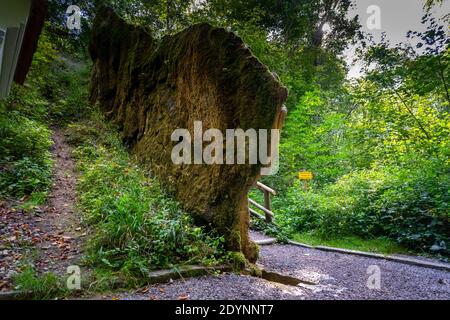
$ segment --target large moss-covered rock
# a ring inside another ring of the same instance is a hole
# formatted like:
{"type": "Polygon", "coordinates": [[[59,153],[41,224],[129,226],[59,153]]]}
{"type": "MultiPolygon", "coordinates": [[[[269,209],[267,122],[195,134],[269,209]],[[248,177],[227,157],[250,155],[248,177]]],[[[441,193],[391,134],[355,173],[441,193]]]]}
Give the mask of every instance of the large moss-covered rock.
{"type": "Polygon", "coordinates": [[[248,240],[248,224],[247,193],[259,175],[261,164],[232,165],[226,164],[174,164],[171,159],[172,149],[177,142],[171,141],[172,132],[178,128],[186,128],[193,134],[194,121],[203,121],[203,129],[216,128],[221,130],[239,128],[269,129],[277,126],[282,106],[288,92],[262,63],[257,60],[238,36],[221,28],[216,28],[206,24],[195,25],[175,35],[156,40],[142,28],[128,24],[116,15],[111,9],[104,8],[99,11],[94,23],[90,51],[93,61],[90,102],[99,103],[101,109],[108,117],[119,125],[124,142],[137,157],[199,222],[210,225],[224,235],[228,249],[243,253],[248,260],[255,261],[257,257],[257,247],[248,240]]]}

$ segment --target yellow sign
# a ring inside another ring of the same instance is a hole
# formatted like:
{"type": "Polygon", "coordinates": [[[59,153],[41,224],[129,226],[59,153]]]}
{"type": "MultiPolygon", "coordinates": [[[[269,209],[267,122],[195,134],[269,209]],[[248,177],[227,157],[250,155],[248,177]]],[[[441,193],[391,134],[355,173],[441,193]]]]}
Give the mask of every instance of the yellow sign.
{"type": "Polygon", "coordinates": [[[312,172],[306,171],[300,171],[298,175],[300,180],[312,180],[313,178],[312,172]]]}

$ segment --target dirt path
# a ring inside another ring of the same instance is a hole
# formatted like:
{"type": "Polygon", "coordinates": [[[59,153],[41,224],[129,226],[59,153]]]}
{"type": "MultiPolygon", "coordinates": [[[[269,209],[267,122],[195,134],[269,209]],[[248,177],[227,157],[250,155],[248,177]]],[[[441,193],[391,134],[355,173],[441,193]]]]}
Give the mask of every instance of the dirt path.
{"type": "MultiPolygon", "coordinates": [[[[358,299],[450,299],[450,272],[409,265],[391,261],[338,253],[327,252],[290,245],[270,245],[261,247],[259,263],[268,271],[279,273],[291,276],[304,281],[295,286],[287,285],[258,278],[233,274],[224,274],[217,276],[205,276],[199,278],[173,281],[173,283],[148,286],[137,291],[118,294],[114,296],[104,296],[96,298],[105,299],[117,298],[123,299],[231,299],[358,299]],[[380,285],[378,289],[371,280],[368,287],[369,277],[374,274],[374,270],[380,270],[380,285]]],[[[251,233],[255,237],[262,237],[251,233]]]]}
{"type": "Polygon", "coordinates": [[[56,127],[53,136],[54,144],[51,151],[54,160],[53,169],[53,184],[46,204],[29,212],[17,208],[18,203],[0,203],[0,290],[7,291],[12,290],[11,279],[14,273],[20,272],[25,264],[33,265],[38,273],[53,272],[60,275],[65,275],[67,266],[75,264],[79,264],[81,256],[81,246],[85,234],[80,224],[79,216],[75,210],[76,194],[76,186],[75,165],[71,155],[71,148],[65,141],[64,133],[56,127]]]}
{"type": "Polygon", "coordinates": [[[51,271],[61,275],[66,273],[67,266],[76,264],[80,264],[81,252],[81,246],[83,238],[86,234],[84,233],[80,223],[80,218],[75,209],[76,201],[76,181],[75,164],[71,156],[72,149],[66,142],[63,132],[59,129],[55,129],[53,137],[54,143],[52,150],[54,160],[53,177],[53,185],[52,190],[48,198],[47,204],[44,208],[45,218],[39,221],[38,226],[46,235],[39,244],[39,257],[35,263],[37,270],[42,272],[51,271]]]}

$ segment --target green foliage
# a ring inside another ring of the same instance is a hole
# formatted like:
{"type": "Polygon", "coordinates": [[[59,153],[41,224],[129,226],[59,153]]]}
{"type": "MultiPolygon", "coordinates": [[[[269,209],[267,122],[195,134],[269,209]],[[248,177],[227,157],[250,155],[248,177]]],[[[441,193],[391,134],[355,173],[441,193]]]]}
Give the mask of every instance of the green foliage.
{"type": "Polygon", "coordinates": [[[28,119],[13,111],[8,113],[4,112],[0,112],[0,121],[1,139],[2,143],[0,147],[1,153],[4,157],[8,157],[12,160],[17,160],[22,159],[25,155],[36,160],[45,159],[48,155],[48,150],[52,143],[50,139],[50,130],[41,124],[33,120],[28,119]]]}
{"type": "Polygon", "coordinates": [[[90,33],[90,22],[93,18],[95,2],[96,4],[100,0],[79,0],[75,3],[70,0],[47,0],[48,4],[46,28],[47,29],[49,38],[54,47],[61,53],[69,54],[73,57],[79,59],[84,59],[88,57],[88,48],[90,33]],[[81,30],[76,29],[70,30],[67,26],[67,22],[68,14],[65,13],[70,5],[77,5],[81,11],[81,30]]]}
{"type": "Polygon", "coordinates": [[[52,161],[49,149],[52,144],[50,136],[50,131],[45,126],[34,120],[31,120],[21,115],[18,112],[12,111],[10,112],[0,112],[0,196],[5,197],[10,196],[19,198],[37,192],[44,192],[48,189],[51,179],[51,167],[52,161]]]}
{"type": "Polygon", "coordinates": [[[203,228],[195,226],[191,218],[181,210],[179,204],[166,195],[156,180],[147,177],[141,169],[130,161],[128,154],[123,148],[117,136],[109,126],[105,125],[100,116],[94,115],[91,120],[70,125],[68,129],[70,140],[78,145],[74,152],[81,173],[78,189],[80,210],[84,213],[84,221],[95,229],[95,235],[88,244],[88,262],[99,267],[123,275],[132,283],[139,283],[151,269],[170,267],[181,264],[216,264],[223,253],[223,239],[208,232],[203,228]]]}
{"type": "Polygon", "coordinates": [[[269,236],[275,237],[280,243],[286,243],[289,239],[284,230],[281,228],[276,224],[272,222],[271,223],[267,223],[266,221],[259,219],[252,218],[250,225],[251,230],[260,231],[269,236]]]}
{"type": "Polygon", "coordinates": [[[319,237],[325,239],[354,236],[370,239],[378,237],[387,237],[396,241],[403,246],[418,250],[428,251],[433,244],[447,242],[450,237],[449,210],[448,206],[449,200],[448,186],[450,182],[448,176],[443,171],[439,164],[421,162],[415,168],[384,167],[368,170],[356,171],[342,177],[335,183],[320,190],[303,191],[299,185],[294,185],[290,190],[288,196],[288,205],[282,213],[280,223],[292,233],[313,231],[319,237]]]}
{"type": "MultiPolygon", "coordinates": [[[[353,81],[327,81],[328,86],[323,86],[324,77],[318,72],[314,73],[311,85],[303,87],[303,93],[295,98],[296,103],[289,106],[289,112],[280,147],[281,165],[278,177],[265,177],[264,182],[276,189],[279,195],[273,199],[273,210],[281,227],[292,235],[310,235],[325,242],[342,239],[361,238],[365,241],[376,239],[386,239],[419,252],[430,252],[431,247],[441,247],[440,253],[448,255],[450,234],[449,211],[449,135],[449,41],[442,27],[426,13],[422,22],[428,26],[425,32],[409,32],[408,37],[419,43],[416,48],[406,45],[391,46],[388,42],[374,43],[364,49],[361,57],[367,68],[365,76],[353,81]],[[296,176],[301,169],[312,171],[314,175],[309,191],[304,191],[296,176]]],[[[293,83],[285,76],[280,76],[287,84],[293,83]]],[[[300,87],[291,86],[297,95],[300,87]]]]}
{"type": "Polygon", "coordinates": [[[298,242],[314,246],[324,246],[369,252],[385,254],[398,254],[400,253],[405,254],[409,252],[390,239],[381,237],[368,239],[355,236],[341,236],[334,238],[324,238],[319,236],[313,231],[309,232],[299,233],[292,234],[292,239],[298,242]]]}
{"type": "Polygon", "coordinates": [[[87,88],[89,80],[90,70],[88,63],[74,61],[69,58],[61,57],[52,65],[54,70],[49,71],[58,75],[54,81],[58,83],[52,86],[57,89],[53,95],[52,103],[48,109],[48,117],[52,123],[56,123],[61,126],[87,117],[92,112],[92,108],[88,103],[88,92],[87,88]]]}
{"type": "Polygon", "coordinates": [[[52,158],[49,150],[52,145],[50,125],[56,124],[60,126],[67,122],[81,118],[90,112],[86,98],[87,92],[86,87],[88,76],[88,70],[84,64],[76,63],[59,55],[49,37],[48,30],[44,29],[38,44],[38,49],[34,55],[32,66],[24,86],[14,85],[11,93],[7,100],[0,102],[0,197],[24,198],[27,202],[24,206],[31,207],[43,203],[51,181],[52,158]]]}
{"type": "MultiPolygon", "coordinates": [[[[86,103],[88,69],[61,57],[56,51],[85,54],[89,30],[88,20],[101,2],[111,4],[126,20],[142,25],[158,38],[173,33],[194,23],[206,21],[238,33],[258,58],[277,74],[289,91],[288,116],[282,135],[280,170],[277,176],[264,177],[262,181],[279,191],[273,202],[277,225],[267,225],[254,221],[253,226],[271,234],[311,235],[329,242],[340,238],[352,243],[356,239],[395,242],[416,250],[427,251],[434,244],[449,243],[449,113],[449,41],[444,29],[426,12],[423,21],[427,28],[424,32],[409,32],[408,37],[418,46],[404,45],[392,46],[384,41],[378,44],[361,42],[361,59],[366,67],[366,75],[355,81],[346,80],[346,68],[341,55],[347,45],[358,39],[358,21],[348,19],[351,1],[320,0],[308,1],[269,1],[211,0],[193,7],[191,1],[179,0],[154,2],[121,0],[81,1],[83,28],[81,32],[68,32],[64,26],[64,10],[69,3],[65,0],[50,1],[51,13],[34,58],[32,69],[25,87],[16,86],[8,100],[0,104],[0,183],[1,197],[30,195],[29,205],[43,201],[49,182],[51,165],[48,150],[51,143],[47,127],[52,123],[64,124],[83,119],[69,128],[69,140],[77,146],[74,152],[82,175],[79,189],[80,207],[85,213],[85,219],[97,232],[90,244],[90,261],[102,267],[105,274],[128,274],[140,280],[151,268],[186,263],[216,261],[222,250],[220,237],[208,236],[203,228],[198,228],[161,189],[157,183],[131,162],[113,128],[106,124],[86,103]],[[315,176],[309,191],[303,191],[297,180],[297,172],[302,169],[311,170],[315,176]]],[[[442,1],[426,1],[427,11],[433,5],[442,1]]],[[[260,202],[260,193],[251,195],[260,202]]]]}
{"type": "Polygon", "coordinates": [[[48,189],[51,177],[51,165],[48,163],[42,166],[34,162],[25,156],[24,158],[11,164],[5,164],[2,170],[0,178],[0,187],[2,196],[11,196],[19,198],[27,195],[31,195],[37,192],[44,191],[48,189]]]}

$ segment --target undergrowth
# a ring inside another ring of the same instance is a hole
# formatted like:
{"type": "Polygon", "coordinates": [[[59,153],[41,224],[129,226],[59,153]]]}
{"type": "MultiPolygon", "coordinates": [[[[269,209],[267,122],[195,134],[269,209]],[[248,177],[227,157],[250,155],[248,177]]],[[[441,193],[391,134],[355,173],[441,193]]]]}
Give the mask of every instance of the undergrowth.
{"type": "Polygon", "coordinates": [[[86,88],[88,69],[84,63],[72,61],[58,54],[44,29],[39,41],[38,49],[34,56],[32,65],[24,86],[13,84],[11,92],[7,99],[0,101],[0,200],[21,200],[25,207],[44,204],[51,182],[52,161],[50,149],[53,144],[51,137],[52,132],[51,127],[55,125],[62,126],[67,123],[83,117],[90,111],[86,98],[87,92],[86,88]]]}
{"type": "Polygon", "coordinates": [[[63,278],[53,273],[47,273],[39,276],[31,266],[27,266],[22,272],[13,276],[13,282],[15,287],[20,293],[18,298],[27,299],[45,300],[66,297],[69,293],[68,289],[66,289],[65,282],[63,278]]]}
{"type": "Polygon", "coordinates": [[[193,224],[192,218],[181,209],[179,204],[168,196],[155,179],[150,177],[136,164],[131,160],[127,151],[123,148],[115,129],[106,123],[98,113],[93,113],[90,118],[68,126],[68,141],[76,146],[73,152],[80,175],[78,186],[78,205],[83,214],[84,222],[94,229],[94,234],[87,246],[87,262],[109,277],[125,279],[128,284],[135,285],[145,282],[146,275],[153,269],[169,268],[182,264],[191,264],[214,265],[219,263],[224,253],[223,238],[209,232],[203,227],[198,227],[193,224]]]}

